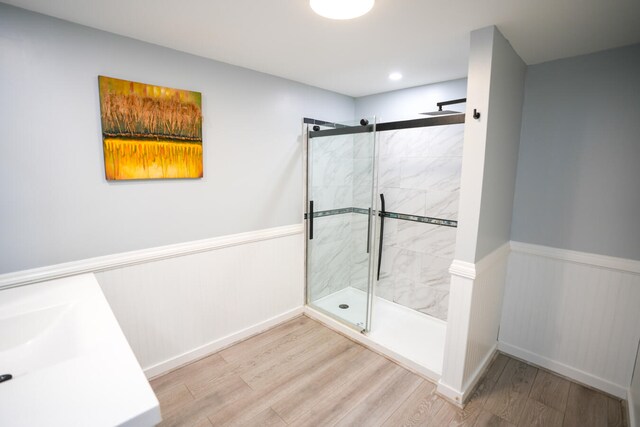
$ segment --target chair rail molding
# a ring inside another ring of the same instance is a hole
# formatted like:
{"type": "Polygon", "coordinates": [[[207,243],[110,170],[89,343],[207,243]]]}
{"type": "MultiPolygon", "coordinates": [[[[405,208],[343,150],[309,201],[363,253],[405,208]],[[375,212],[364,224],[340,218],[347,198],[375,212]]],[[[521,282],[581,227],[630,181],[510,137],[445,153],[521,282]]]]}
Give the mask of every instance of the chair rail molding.
{"type": "Polygon", "coordinates": [[[577,264],[582,264],[594,267],[598,267],[621,271],[640,275],[640,260],[627,259],[571,250],[557,248],[515,241],[510,241],[510,247],[513,252],[521,253],[570,262],[577,264]]]}
{"type": "Polygon", "coordinates": [[[86,273],[94,273],[128,266],[215,250],[245,244],[303,233],[302,223],[284,226],[217,237],[121,253],[58,264],[54,265],[8,273],[0,275],[0,290],[45,281],[86,273]]]}

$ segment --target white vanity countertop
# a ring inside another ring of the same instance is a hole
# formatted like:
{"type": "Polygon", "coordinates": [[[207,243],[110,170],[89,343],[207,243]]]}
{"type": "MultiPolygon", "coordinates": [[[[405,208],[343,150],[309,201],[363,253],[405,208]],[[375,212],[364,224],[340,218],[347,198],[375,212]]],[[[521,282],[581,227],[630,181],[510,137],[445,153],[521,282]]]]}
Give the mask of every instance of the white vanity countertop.
{"type": "Polygon", "coordinates": [[[152,426],[161,421],[159,404],[116,320],[93,274],[77,276],[0,291],[0,374],[11,374],[13,379],[0,383],[0,426],[152,426]]]}

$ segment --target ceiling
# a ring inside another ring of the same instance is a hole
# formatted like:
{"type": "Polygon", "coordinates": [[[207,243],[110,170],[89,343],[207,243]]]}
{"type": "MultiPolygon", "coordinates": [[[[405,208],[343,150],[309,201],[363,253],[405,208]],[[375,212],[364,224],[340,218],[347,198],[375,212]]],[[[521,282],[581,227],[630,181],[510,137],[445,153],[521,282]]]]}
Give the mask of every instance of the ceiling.
{"type": "Polygon", "coordinates": [[[466,76],[469,38],[469,31],[496,24],[528,65],[640,42],[640,0],[377,0],[371,13],[350,21],[332,21],[314,14],[305,0],[1,0],[9,4],[122,35],[271,74],[355,97],[458,78],[466,76]],[[391,71],[400,71],[405,77],[399,81],[389,81],[388,76],[391,71]]]}

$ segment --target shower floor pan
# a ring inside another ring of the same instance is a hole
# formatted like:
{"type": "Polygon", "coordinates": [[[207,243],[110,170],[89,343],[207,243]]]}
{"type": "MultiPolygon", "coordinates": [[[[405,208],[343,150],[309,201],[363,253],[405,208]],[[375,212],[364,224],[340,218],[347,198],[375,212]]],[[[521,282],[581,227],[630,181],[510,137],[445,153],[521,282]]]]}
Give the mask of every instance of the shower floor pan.
{"type": "MultiPolygon", "coordinates": [[[[371,331],[365,336],[378,345],[376,349],[384,353],[384,348],[392,351],[391,357],[398,355],[422,367],[421,372],[432,379],[437,380],[441,376],[444,354],[444,347],[446,331],[446,322],[400,305],[379,297],[374,297],[371,331]]],[[[350,286],[313,302],[318,308],[342,318],[354,324],[360,324],[366,317],[366,293],[350,286]],[[340,304],[346,304],[350,307],[346,309],[340,308],[340,304]]]]}

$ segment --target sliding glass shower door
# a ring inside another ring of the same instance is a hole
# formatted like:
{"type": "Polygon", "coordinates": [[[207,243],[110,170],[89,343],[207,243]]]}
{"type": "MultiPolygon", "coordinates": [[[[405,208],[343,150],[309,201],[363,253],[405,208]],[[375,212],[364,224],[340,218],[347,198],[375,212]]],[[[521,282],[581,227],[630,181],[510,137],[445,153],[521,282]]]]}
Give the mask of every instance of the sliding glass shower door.
{"type": "Polygon", "coordinates": [[[369,330],[372,293],[372,273],[374,269],[375,235],[375,159],[375,125],[371,119],[371,124],[360,125],[331,124],[314,131],[312,125],[308,125],[307,138],[307,193],[306,222],[307,254],[306,277],[307,304],[320,311],[358,330],[369,330]]]}

